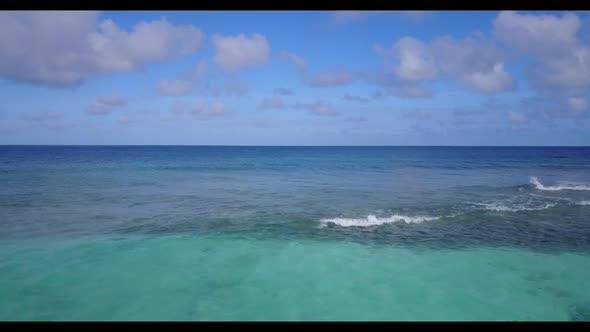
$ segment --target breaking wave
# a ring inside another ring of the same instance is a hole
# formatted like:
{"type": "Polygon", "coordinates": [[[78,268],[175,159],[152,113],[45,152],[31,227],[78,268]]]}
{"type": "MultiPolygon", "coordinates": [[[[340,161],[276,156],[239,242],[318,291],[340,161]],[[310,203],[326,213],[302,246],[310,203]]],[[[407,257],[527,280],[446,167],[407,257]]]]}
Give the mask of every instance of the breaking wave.
{"type": "Polygon", "coordinates": [[[476,205],[482,206],[487,210],[502,212],[509,212],[528,211],[532,211],[548,209],[553,207],[557,205],[556,203],[547,203],[541,206],[535,207],[529,207],[522,205],[509,206],[499,203],[476,203],[476,205]]]}
{"type": "Polygon", "coordinates": [[[429,221],[439,219],[442,217],[422,216],[413,216],[397,215],[393,215],[389,217],[377,217],[374,215],[370,215],[365,218],[339,218],[323,219],[320,221],[324,226],[331,223],[344,227],[366,227],[380,225],[388,223],[402,222],[409,223],[420,223],[424,221],[429,221]]]}
{"type": "Polygon", "coordinates": [[[590,190],[590,186],[582,184],[560,184],[552,186],[546,186],[541,183],[538,179],[537,177],[532,176],[529,181],[536,189],[541,190],[555,191],[562,190],[590,190]]]}

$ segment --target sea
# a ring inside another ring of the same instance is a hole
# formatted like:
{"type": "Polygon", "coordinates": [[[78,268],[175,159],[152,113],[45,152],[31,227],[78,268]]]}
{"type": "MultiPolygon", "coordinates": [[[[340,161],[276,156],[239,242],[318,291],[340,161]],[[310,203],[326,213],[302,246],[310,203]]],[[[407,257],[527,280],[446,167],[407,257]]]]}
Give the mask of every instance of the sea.
{"type": "Polygon", "coordinates": [[[247,321],[590,321],[590,147],[457,147],[375,146],[333,147],[225,146],[0,146],[0,321],[144,320],[247,321]]]}

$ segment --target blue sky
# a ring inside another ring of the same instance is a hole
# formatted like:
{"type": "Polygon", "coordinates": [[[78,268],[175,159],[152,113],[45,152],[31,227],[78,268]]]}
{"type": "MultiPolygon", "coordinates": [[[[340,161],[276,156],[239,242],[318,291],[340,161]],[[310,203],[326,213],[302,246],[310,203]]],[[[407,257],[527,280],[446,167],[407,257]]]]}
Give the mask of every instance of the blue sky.
{"type": "Polygon", "coordinates": [[[588,119],[590,91],[590,15],[586,12],[547,12],[437,11],[433,12],[287,11],[193,11],[171,12],[144,11],[130,12],[0,12],[0,144],[107,144],[272,145],[590,145],[590,123],[588,119]]]}

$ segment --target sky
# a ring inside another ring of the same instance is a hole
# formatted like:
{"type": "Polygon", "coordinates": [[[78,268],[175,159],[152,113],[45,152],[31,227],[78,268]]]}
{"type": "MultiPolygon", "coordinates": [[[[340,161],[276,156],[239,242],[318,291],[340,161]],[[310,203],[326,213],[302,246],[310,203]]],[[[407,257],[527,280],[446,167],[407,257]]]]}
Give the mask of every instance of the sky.
{"type": "Polygon", "coordinates": [[[85,11],[12,12],[3,10],[0,14],[0,144],[181,145],[585,145],[590,145],[590,12],[438,11],[85,11]]]}

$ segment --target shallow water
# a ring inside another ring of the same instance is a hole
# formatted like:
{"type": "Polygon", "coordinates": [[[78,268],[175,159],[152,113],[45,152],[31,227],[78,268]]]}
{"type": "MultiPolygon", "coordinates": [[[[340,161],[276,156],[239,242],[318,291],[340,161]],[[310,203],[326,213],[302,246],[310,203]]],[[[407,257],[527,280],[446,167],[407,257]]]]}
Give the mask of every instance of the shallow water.
{"type": "Polygon", "coordinates": [[[590,320],[590,215],[590,148],[344,147],[78,147],[0,146],[0,287],[0,320],[590,320]]]}

